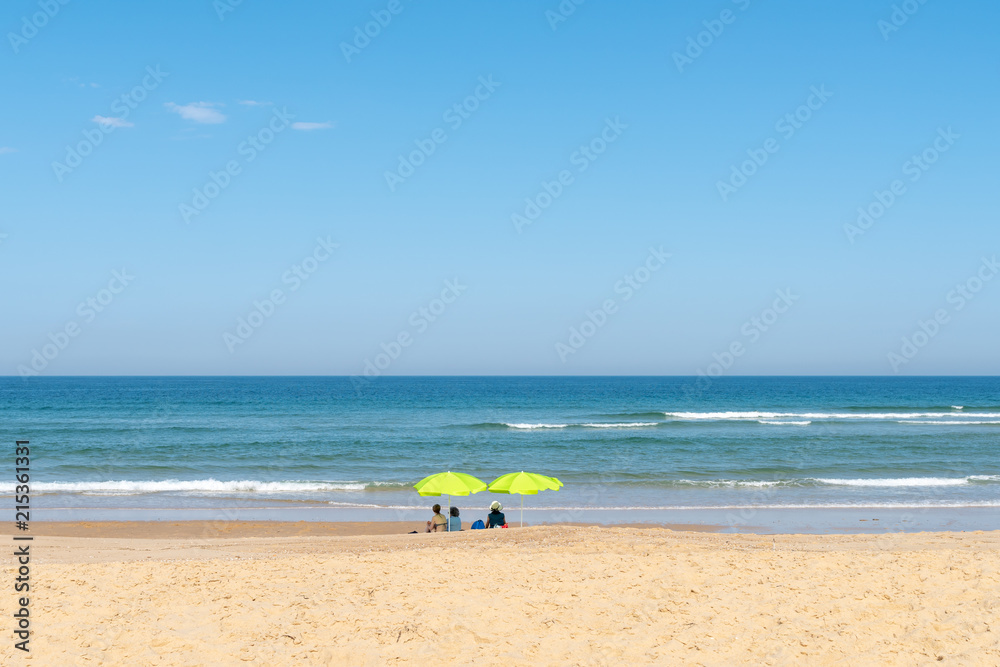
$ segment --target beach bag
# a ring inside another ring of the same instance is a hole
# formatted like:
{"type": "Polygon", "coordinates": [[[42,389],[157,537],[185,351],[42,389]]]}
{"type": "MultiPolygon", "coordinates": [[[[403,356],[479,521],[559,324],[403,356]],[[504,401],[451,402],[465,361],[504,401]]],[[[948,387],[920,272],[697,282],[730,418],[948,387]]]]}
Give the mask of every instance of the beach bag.
{"type": "Polygon", "coordinates": [[[471,524],[471,530],[485,529],[485,525],[483,521],[481,520],[477,520],[471,524]]]}

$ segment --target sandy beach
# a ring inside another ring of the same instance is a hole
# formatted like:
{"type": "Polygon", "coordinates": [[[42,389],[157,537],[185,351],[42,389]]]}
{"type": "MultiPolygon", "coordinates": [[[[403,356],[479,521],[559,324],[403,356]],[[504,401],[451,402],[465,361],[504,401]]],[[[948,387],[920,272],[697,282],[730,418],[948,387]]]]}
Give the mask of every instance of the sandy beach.
{"type": "MultiPolygon", "coordinates": [[[[645,664],[811,664],[828,665],[1000,664],[1000,538],[999,532],[862,535],[739,535],[646,528],[555,526],[450,534],[316,535],[317,527],[271,523],[269,537],[259,527],[230,523],[226,535],[206,537],[221,527],[189,522],[173,525],[147,522],[144,527],[41,524],[32,545],[32,651],[29,658],[6,642],[0,648],[2,664],[232,664],[381,665],[385,664],[580,665],[645,664]]],[[[11,618],[14,593],[0,597],[0,615],[11,618]]],[[[350,525],[340,532],[374,532],[374,527],[350,525]]],[[[3,563],[3,577],[13,578],[12,558],[3,563]]]]}

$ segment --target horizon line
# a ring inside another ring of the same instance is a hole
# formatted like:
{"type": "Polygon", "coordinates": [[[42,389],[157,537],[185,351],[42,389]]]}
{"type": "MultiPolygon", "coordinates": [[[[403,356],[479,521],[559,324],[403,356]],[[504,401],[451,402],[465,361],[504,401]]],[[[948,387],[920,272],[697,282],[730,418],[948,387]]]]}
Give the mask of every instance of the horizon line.
{"type": "MultiPolygon", "coordinates": [[[[12,374],[0,375],[0,379],[13,378],[22,380],[86,378],[341,378],[349,380],[359,378],[364,378],[372,382],[382,379],[461,378],[558,378],[562,379],[581,378],[696,378],[704,376],[696,375],[662,374],[632,374],[620,375],[614,374],[572,375],[462,374],[440,374],[382,375],[375,378],[362,375],[304,374],[249,374],[243,375],[209,374],[176,374],[84,375],[42,375],[27,377],[12,374]]],[[[794,374],[748,375],[733,374],[716,377],[706,376],[715,381],[738,378],[874,378],[897,379],[954,378],[1000,378],[1000,375],[946,374],[916,375],[836,374],[794,374]]]]}

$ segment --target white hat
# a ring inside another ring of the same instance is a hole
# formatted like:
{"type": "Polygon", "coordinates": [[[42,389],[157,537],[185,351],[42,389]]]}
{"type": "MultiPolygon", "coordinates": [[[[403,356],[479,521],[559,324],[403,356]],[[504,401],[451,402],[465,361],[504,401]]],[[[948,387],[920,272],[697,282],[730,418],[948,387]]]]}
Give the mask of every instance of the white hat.
{"type": "Polygon", "coordinates": [[[498,501],[493,501],[491,504],[490,509],[492,510],[499,511],[503,509],[501,503],[498,501]]]}

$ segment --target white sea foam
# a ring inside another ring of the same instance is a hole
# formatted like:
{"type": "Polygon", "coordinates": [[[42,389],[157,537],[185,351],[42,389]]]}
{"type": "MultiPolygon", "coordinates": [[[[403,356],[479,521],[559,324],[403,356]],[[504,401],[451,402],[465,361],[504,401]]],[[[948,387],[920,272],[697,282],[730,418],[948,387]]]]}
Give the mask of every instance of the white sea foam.
{"type": "Polygon", "coordinates": [[[914,487],[937,486],[960,486],[974,482],[989,482],[1000,481],[1000,475],[972,475],[967,477],[955,478],[923,477],[899,478],[857,478],[847,479],[825,478],[805,478],[774,480],[728,480],[724,479],[708,480],[696,480],[682,479],[672,481],[674,485],[708,488],[746,488],[783,486],[784,487],[798,487],[820,485],[858,487],[914,487]]]}
{"type": "Polygon", "coordinates": [[[595,428],[620,428],[643,427],[657,426],[660,422],[625,422],[623,423],[587,423],[581,424],[579,426],[595,428]]]}
{"type": "Polygon", "coordinates": [[[956,410],[963,410],[964,408],[964,406],[954,406],[953,404],[952,408],[956,410]]]}
{"type": "Polygon", "coordinates": [[[758,420],[758,423],[768,425],[787,425],[806,426],[811,424],[811,421],[789,421],[767,420],[758,420]]]}
{"type": "MultiPolygon", "coordinates": [[[[397,482],[315,481],[289,481],[269,482],[253,480],[227,481],[206,479],[200,480],[132,481],[126,480],[99,482],[46,482],[32,484],[33,490],[39,493],[50,493],[96,495],[135,495],[171,492],[203,494],[243,494],[306,493],[348,491],[362,491],[368,488],[393,488],[406,489],[409,485],[397,482]]],[[[682,479],[668,482],[673,485],[706,488],[739,488],[798,487],[818,484],[822,485],[856,487],[903,487],[958,486],[974,483],[1000,482],[1000,475],[971,475],[959,478],[932,477],[839,479],[835,478],[807,478],[776,480],[698,480],[682,479]]],[[[0,483],[0,494],[14,493],[14,483],[0,483]]]]}
{"type": "MultiPolygon", "coordinates": [[[[266,482],[256,480],[222,481],[212,479],[194,480],[135,481],[124,480],[100,482],[37,482],[32,484],[32,490],[41,493],[78,493],[90,495],[132,495],[149,493],[172,492],[220,493],[298,493],[302,492],[357,491],[363,490],[370,485],[362,482],[321,482],[299,481],[266,482]]],[[[0,483],[0,493],[13,493],[14,484],[0,483]]]]}
{"type": "Polygon", "coordinates": [[[519,429],[558,429],[570,427],[603,428],[621,428],[644,427],[656,426],[661,422],[619,422],[617,423],[591,423],[569,424],[541,423],[505,423],[504,425],[510,428],[519,429]]]}
{"type": "Polygon", "coordinates": [[[791,484],[785,480],[692,480],[683,479],[675,481],[676,484],[711,488],[726,487],[748,487],[753,488],[768,487],[791,484]]]}
{"type": "Polygon", "coordinates": [[[754,411],[729,411],[725,412],[664,412],[666,416],[677,420],[694,421],[718,421],[777,420],[788,419],[801,421],[808,420],[896,420],[962,418],[997,418],[1000,413],[964,413],[957,415],[952,412],[866,412],[848,413],[832,412],[828,413],[816,412],[776,412],[754,411]]]}
{"type": "Polygon", "coordinates": [[[970,477],[954,478],[922,477],[908,478],[862,479],[840,479],[818,478],[814,480],[824,484],[840,486],[875,487],[915,487],[938,486],[956,486],[968,484],[970,477]]]}
{"type": "MultiPolygon", "coordinates": [[[[665,417],[675,421],[757,421],[762,424],[807,426],[815,420],[826,421],[874,420],[897,421],[901,423],[954,424],[1000,423],[1000,412],[981,413],[925,412],[780,412],[754,411],[727,411],[725,412],[664,412],[665,417]],[[992,418],[998,421],[969,421],[976,418],[987,420],[992,418]]],[[[663,422],[614,422],[610,423],[503,423],[505,427],[517,429],[560,429],[570,427],[603,428],[628,428],[657,426],[663,422]]]]}
{"type": "Polygon", "coordinates": [[[897,423],[928,425],[1000,425],[1000,421],[995,420],[989,421],[977,421],[959,420],[901,420],[897,423]]]}

